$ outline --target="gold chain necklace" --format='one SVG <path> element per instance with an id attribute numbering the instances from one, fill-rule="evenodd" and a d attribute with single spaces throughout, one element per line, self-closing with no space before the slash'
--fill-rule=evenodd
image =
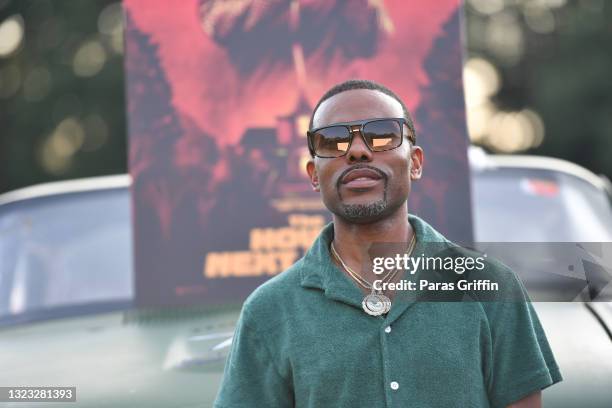
<path id="1" fill-rule="evenodd" d="M 373 284 L 369 282 L 364 278 L 360 276 L 347 265 L 339 255 L 332 242 L 331 247 L 331 251 L 334 256 L 353 279 L 359 284 L 366 289 L 371 290 L 373 286 Z M 388 273 L 382 280 L 383 282 L 387 282 L 391 280 L 397 273 L 399 269 L 395 269 L 394 271 Z"/>
<path id="2" fill-rule="evenodd" d="M 391 308 L 391 302 L 390 298 L 384 295 L 382 290 L 375 290 L 373 283 L 369 282 L 354 271 L 345 263 L 336 250 L 332 242 L 330 246 L 332 254 L 340 263 L 350 276 L 359 284 L 366 289 L 371 290 L 371 293 L 365 296 L 362 302 L 362 306 L 365 312 L 373 316 L 378 316 L 389 312 Z M 400 269 L 395 269 L 394 271 L 387 274 L 381 282 L 385 283 L 390 281 L 394 278 Z M 407 250 L 407 254 L 410 256 L 416 244 L 416 235 L 414 232 L 412 239 Z"/>

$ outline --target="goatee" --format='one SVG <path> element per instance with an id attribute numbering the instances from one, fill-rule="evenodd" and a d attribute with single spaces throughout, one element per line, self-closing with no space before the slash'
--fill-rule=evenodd
<path id="1" fill-rule="evenodd" d="M 367 204 L 343 204 L 340 209 L 340 214 L 337 214 L 345 219 L 355 223 L 363 223 L 377 219 L 384 214 L 388 205 L 385 199 Z"/>

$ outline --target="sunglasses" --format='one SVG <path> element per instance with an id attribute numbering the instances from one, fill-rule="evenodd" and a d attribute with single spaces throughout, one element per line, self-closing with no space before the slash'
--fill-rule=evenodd
<path id="1" fill-rule="evenodd" d="M 409 125 L 405 118 L 380 118 L 378 119 L 371 119 L 349 122 L 338 123 L 314 129 L 307 132 L 308 145 L 311 155 L 322 158 L 335 158 L 345 156 L 349 150 L 356 132 L 360 132 L 365 143 L 372 152 L 379 152 L 391 150 L 400 147 L 403 141 L 404 125 Z M 416 144 L 415 135 L 409 131 L 408 138 L 413 145 Z"/>

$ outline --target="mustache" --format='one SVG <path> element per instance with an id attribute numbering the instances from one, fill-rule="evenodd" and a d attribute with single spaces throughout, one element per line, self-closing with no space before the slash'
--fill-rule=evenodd
<path id="1" fill-rule="evenodd" d="M 336 183 L 336 187 L 339 189 L 341 182 L 346 175 L 347 174 L 351 171 L 359 169 L 368 169 L 373 171 L 379 174 L 385 183 L 385 186 L 388 178 L 387 174 L 383 172 L 383 171 L 373 166 L 372 166 L 365 164 L 356 164 L 352 166 L 343 171 L 338 178 Z"/>

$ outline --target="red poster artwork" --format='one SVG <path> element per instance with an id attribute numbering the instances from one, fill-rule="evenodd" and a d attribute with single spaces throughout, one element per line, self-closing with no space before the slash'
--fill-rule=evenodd
<path id="1" fill-rule="evenodd" d="M 331 220 L 317 193 L 311 192 L 304 165 L 309 156 L 305 136 L 311 112 L 319 97 L 332 85 L 350 78 L 370 79 L 386 85 L 403 99 L 415 118 L 418 144 L 425 150 L 424 178 L 415 185 L 409 204 L 410 212 L 419 215 L 452 240 L 471 243 L 472 231 L 466 125 L 462 83 L 460 9 L 458 0 L 441 0 L 434 2 L 391 0 L 180 0 L 125 0 L 127 53 L 126 60 L 130 150 L 129 154 L 135 233 L 136 297 L 139 305 L 164 305 L 213 304 L 244 299 L 253 288 L 300 258 L 324 224 Z"/>

